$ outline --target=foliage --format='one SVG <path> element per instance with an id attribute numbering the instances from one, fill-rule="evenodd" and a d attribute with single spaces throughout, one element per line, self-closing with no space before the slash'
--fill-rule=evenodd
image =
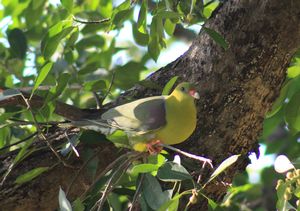
<path id="1" fill-rule="evenodd" d="M 44 127 L 36 123 L 47 123 L 51 121 L 64 121 L 54 111 L 57 100 L 83 108 L 96 108 L 97 104 L 93 95 L 97 95 L 101 103 L 114 99 L 123 91 L 137 84 L 160 90 L 164 95 L 169 92 L 177 78 L 173 78 L 164 88 L 156 84 L 142 81 L 143 76 L 150 73 L 149 64 L 152 60 L 157 61 L 163 49 L 169 47 L 176 38 L 174 34 L 177 25 L 182 25 L 185 29 L 189 26 L 203 24 L 210 16 L 220 1 L 203 1 L 199 0 L 183 1 L 143 1 L 114 1 L 110 0 L 84 1 L 62 0 L 56 3 L 44 0 L 3 0 L 0 15 L 1 30 L 0 35 L 0 87 L 9 89 L 0 93 L 0 101 L 21 94 L 17 89 L 29 91 L 30 96 L 38 95 L 46 99 L 40 109 L 28 109 L 11 106 L 0 109 L 0 153 L 4 154 L 16 149 L 20 149 L 9 169 L 2 177 L 2 183 L 20 162 L 39 148 L 32 144 L 35 136 L 50 129 L 48 124 Z M 120 167 L 99 179 L 91 191 L 89 197 L 69 202 L 63 190 L 59 190 L 59 205 L 62 210 L 76 210 L 91 209 L 99 199 L 99 192 L 103 192 L 110 180 L 116 189 L 110 191 L 104 205 L 119 211 L 134 200 L 135 192 L 142 192 L 138 202 L 143 210 L 167 210 L 176 210 L 181 196 L 190 195 L 190 203 L 194 203 L 200 197 L 206 197 L 202 192 L 202 186 L 194 182 L 185 167 L 179 163 L 166 161 L 167 154 L 148 157 L 147 163 L 137 163 L 127 168 L 125 160 L 120 160 Z M 287 72 L 287 79 L 273 108 L 266 116 L 260 143 L 266 146 L 266 154 L 276 154 L 284 153 L 293 160 L 299 158 L 300 105 L 300 51 L 294 57 Z M 260 184 L 250 184 L 246 173 L 238 176 L 223 203 L 218 205 L 208 198 L 210 209 L 224 209 L 233 210 L 247 207 L 246 202 L 262 197 L 261 189 L 273 190 L 272 200 L 275 198 L 274 183 L 280 176 L 267 167 L 262 170 Z M 85 131 L 70 138 L 64 144 L 58 147 L 61 156 L 69 157 L 76 153 L 76 146 L 79 142 L 91 144 L 107 140 L 103 135 L 90 131 Z M 299 198 L 298 180 L 289 179 L 281 182 L 277 189 L 279 209 L 288 192 Z M 19 184 L 27 182 L 52 168 L 45 166 L 32 169 L 19 176 L 15 182 Z M 86 168 L 89 173 L 95 177 L 99 160 L 93 158 L 92 150 L 88 148 L 84 152 L 86 160 L 90 159 Z M 217 32 L 206 27 L 202 29 L 225 50 L 229 47 L 225 39 Z M 211 177 L 210 181 L 234 162 L 236 157 L 232 157 Z M 129 39 L 117 40 L 123 32 L 133 37 L 133 42 Z M 131 30 L 124 32 L 129 24 Z M 146 184 L 152 185 L 153 189 L 149 189 Z M 24 119 L 29 125 L 24 125 Z M 163 184 L 169 184 L 166 189 Z M 294 171 L 294 176 L 299 171 Z M 288 189 L 291 185 L 295 188 Z"/>
<path id="2" fill-rule="evenodd" d="M 278 201 L 277 199 L 276 208 L 279 210 L 299 210 L 300 206 L 300 169 L 298 169 L 291 172 L 286 173 L 286 177 L 285 181 L 281 180 L 277 180 L 277 186 L 276 186 Z M 296 202 L 296 206 L 292 206 L 290 203 L 291 202 L 293 197 L 297 200 Z"/>

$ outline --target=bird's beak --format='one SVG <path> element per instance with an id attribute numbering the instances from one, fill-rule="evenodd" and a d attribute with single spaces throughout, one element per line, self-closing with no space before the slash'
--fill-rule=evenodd
<path id="1" fill-rule="evenodd" d="M 193 98 L 198 99 L 200 98 L 200 96 L 198 92 L 194 89 L 190 89 L 192 90 L 189 90 L 189 96 L 190 94 Z"/>

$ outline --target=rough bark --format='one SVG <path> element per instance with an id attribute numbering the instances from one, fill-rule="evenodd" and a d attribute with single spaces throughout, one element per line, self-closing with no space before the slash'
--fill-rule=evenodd
<path id="1" fill-rule="evenodd" d="M 247 155 L 258 150 L 258 138 L 262 129 L 262 125 L 265 114 L 271 107 L 278 94 L 285 77 L 285 72 L 291 58 L 300 46 L 300 1 L 292 0 L 267 0 L 263 1 L 255 0 L 243 0 L 237 1 L 231 0 L 226 2 L 217 9 L 205 26 L 215 30 L 224 36 L 230 46 L 226 51 L 218 45 L 204 32 L 200 32 L 188 51 L 175 61 L 154 73 L 149 79 L 163 84 L 175 75 L 181 76 L 182 80 L 195 82 L 201 91 L 201 99 L 198 104 L 198 127 L 194 134 L 189 140 L 178 146 L 186 151 L 211 158 L 216 166 L 223 160 L 233 154 L 243 154 L 238 162 L 219 178 L 217 182 L 210 185 L 206 190 L 207 195 L 217 201 L 221 200 L 226 192 L 225 183 L 230 183 L 237 172 L 243 171 L 249 163 Z M 32 210 L 38 210 L 42 207 L 52 210 L 57 206 L 57 199 L 58 187 L 67 183 L 74 172 L 58 165 L 48 173 L 26 185 L 19 187 L 10 183 L 1 191 L 0 198 L 2 209 L 9 210 L 18 207 L 18 211 L 27 208 L 24 204 L 29 203 Z M 53 157 L 50 153 L 30 156 L 19 168 L 29 165 L 25 167 L 41 166 L 44 162 L 53 163 Z M 156 93 L 139 86 L 124 95 L 133 95 L 138 98 Z M 197 210 L 207 210 L 206 203 L 196 204 L 192 209 Z M 116 155 L 113 147 L 109 146 L 106 150 L 110 156 Z M 77 189 L 70 199 L 81 191 L 83 187 L 78 184 Z M 125 99 L 121 97 L 113 104 L 119 104 Z M 106 166 L 112 160 L 104 160 L 102 167 Z M 65 171 L 62 177 L 61 171 Z M 39 193 L 33 195 L 29 193 Z"/>

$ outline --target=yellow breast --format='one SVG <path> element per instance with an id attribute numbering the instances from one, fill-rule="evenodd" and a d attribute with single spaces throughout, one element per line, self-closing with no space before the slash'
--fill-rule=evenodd
<path id="1" fill-rule="evenodd" d="M 166 116 L 167 124 L 155 133 L 157 139 L 161 141 L 162 143 L 171 145 L 180 143 L 184 141 L 192 134 L 196 127 L 197 115 L 195 104 L 193 99 L 189 97 L 183 99 L 178 96 L 174 95 L 170 95 L 166 100 Z"/>

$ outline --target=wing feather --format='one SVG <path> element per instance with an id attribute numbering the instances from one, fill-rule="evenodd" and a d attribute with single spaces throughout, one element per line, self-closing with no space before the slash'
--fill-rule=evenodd
<path id="1" fill-rule="evenodd" d="M 102 115 L 101 119 L 106 121 L 111 127 L 123 130 L 127 132 L 147 133 L 147 132 L 159 129 L 166 124 L 165 98 L 164 96 L 157 96 L 153 97 L 149 97 L 134 101 L 133 102 L 118 106 L 109 110 Z"/>

